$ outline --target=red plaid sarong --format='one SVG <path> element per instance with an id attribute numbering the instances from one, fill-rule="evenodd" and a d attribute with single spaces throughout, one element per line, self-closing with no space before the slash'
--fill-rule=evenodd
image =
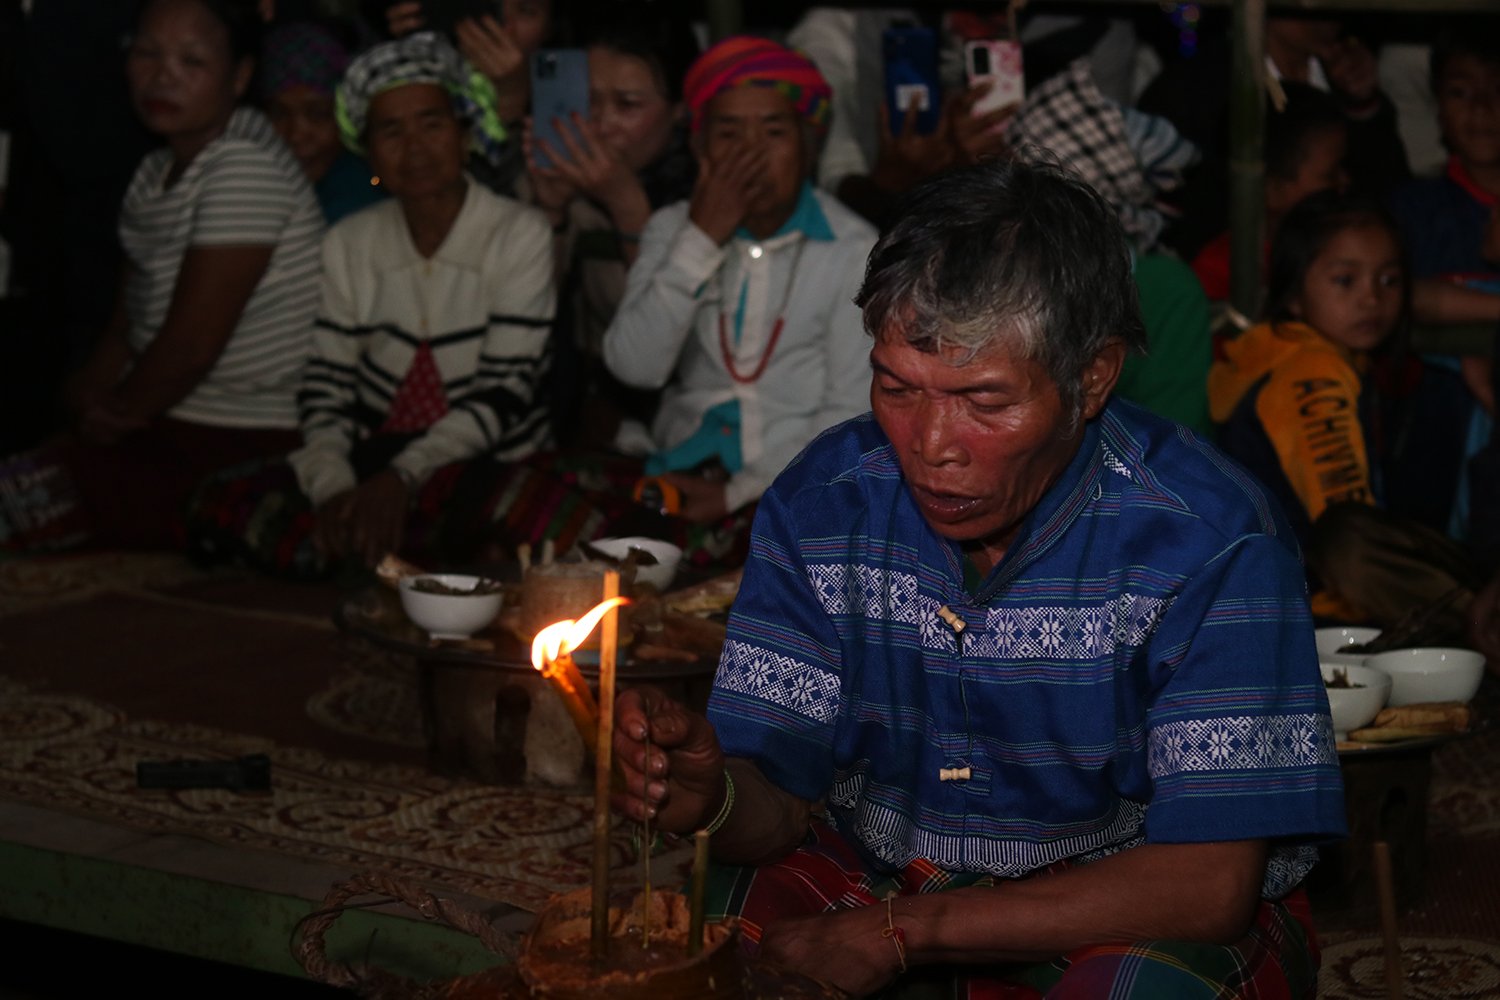
<path id="1" fill-rule="evenodd" d="M 1251 929 L 1241 940 L 1230 946 L 1171 940 L 1092 945 L 1041 963 L 1002 966 L 976 975 L 948 975 L 944 992 L 958 1000 L 1112 1000 L 1173 998 L 1177 1000 L 1299 1000 L 1315 996 L 1319 953 L 1305 893 L 1300 888 L 1281 901 L 1262 901 Z M 710 879 L 708 909 L 710 919 L 737 914 L 748 948 L 757 950 L 764 927 L 779 919 L 876 904 L 890 892 L 908 896 L 963 886 L 995 884 L 991 876 L 954 875 L 919 859 L 894 876 L 870 874 L 849 844 L 825 824 L 814 823 L 809 841 L 782 861 L 756 868 L 716 867 Z M 902 980 L 898 980 L 889 996 L 901 997 Z M 1033 877 L 1068 868 L 1064 862 Z"/>

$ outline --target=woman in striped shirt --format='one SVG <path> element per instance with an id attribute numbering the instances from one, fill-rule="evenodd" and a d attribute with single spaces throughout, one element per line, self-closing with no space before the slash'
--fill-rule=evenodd
<path id="1" fill-rule="evenodd" d="M 52 487 L 27 510 L 12 501 L 0 512 L 0 543 L 19 548 L 55 546 L 84 539 L 117 546 L 154 547 L 172 544 L 182 504 L 198 479 L 227 462 L 284 451 L 297 441 L 296 387 L 317 303 L 322 212 L 297 163 L 260 112 L 240 105 L 252 77 L 259 25 L 254 6 L 223 0 L 151 0 L 143 7 L 127 58 L 127 81 L 134 106 L 148 128 L 164 141 L 138 167 L 121 209 L 120 235 L 128 260 L 114 319 L 64 393 L 76 429 L 58 444 L 0 465 L 0 495 L 24 492 L 4 489 L 7 480 L 43 477 Z"/>

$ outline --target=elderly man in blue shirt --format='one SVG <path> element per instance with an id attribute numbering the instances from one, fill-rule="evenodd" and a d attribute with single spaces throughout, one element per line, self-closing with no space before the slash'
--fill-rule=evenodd
<path id="1" fill-rule="evenodd" d="M 858 301 L 873 339 L 871 413 L 827 431 L 781 474 L 763 497 L 706 718 L 645 688 L 620 696 L 614 748 L 627 777 L 615 807 L 668 833 L 710 829 L 718 908 L 740 916 L 746 940 L 766 958 L 862 996 L 927 974 L 955 979 L 969 996 L 1128 997 L 1312 996 L 1318 952 L 1301 886 L 1321 843 L 1345 834 L 1341 781 L 1296 543 L 1281 513 L 1244 471 L 1190 431 L 1110 396 L 1126 354 L 1144 345 L 1127 247 L 1114 213 L 1087 185 L 1051 167 L 999 161 L 942 176 L 920 188 L 872 253 Z"/>

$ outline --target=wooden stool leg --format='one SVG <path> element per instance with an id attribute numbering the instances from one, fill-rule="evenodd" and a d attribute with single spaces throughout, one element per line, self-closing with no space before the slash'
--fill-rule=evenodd
<path id="1" fill-rule="evenodd" d="M 1404 979 L 1397 923 L 1397 912 L 1393 871 L 1389 846 L 1385 840 L 1377 840 L 1372 846 L 1373 868 L 1376 878 L 1381 926 L 1383 935 L 1386 993 L 1388 1000 L 1402 1000 L 1404 993 Z"/>

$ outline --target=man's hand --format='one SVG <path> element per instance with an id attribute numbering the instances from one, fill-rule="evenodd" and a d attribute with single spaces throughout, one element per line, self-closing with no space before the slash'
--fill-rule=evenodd
<path id="1" fill-rule="evenodd" d="M 950 116 L 953 139 L 960 161 L 971 164 L 1001 155 L 1006 152 L 1005 130 L 1019 106 L 1012 104 L 980 114 L 974 114 L 974 106 L 993 84 L 993 82 L 969 88 L 953 100 L 950 106 Z"/>
<path id="2" fill-rule="evenodd" d="M 681 495 L 681 506 L 678 515 L 699 524 L 711 524 L 721 519 L 728 514 L 725 484 L 722 480 L 712 480 L 692 473 L 672 472 L 660 476 L 663 480 L 677 487 Z"/>
<path id="3" fill-rule="evenodd" d="M 719 245 L 726 243 L 745 219 L 748 212 L 752 193 L 766 166 L 766 156 L 762 147 L 741 147 L 716 161 L 703 154 L 698 157 L 699 172 L 690 201 L 690 220 Z"/>
<path id="4" fill-rule="evenodd" d="M 884 935 L 888 925 L 886 903 L 879 903 L 847 910 L 779 920 L 764 927 L 761 945 L 761 957 L 768 962 L 837 987 L 855 997 L 870 996 L 888 984 L 901 972 L 901 955 L 894 940 Z M 895 924 L 901 925 L 899 914 Z"/>
<path id="5" fill-rule="evenodd" d="M 386 469 L 352 489 L 332 498 L 319 508 L 313 535 L 314 545 L 326 556 L 332 558 L 357 557 L 367 566 L 374 566 L 386 554 L 399 548 L 404 531 L 408 494 L 405 483 L 394 470 Z"/>
<path id="6" fill-rule="evenodd" d="M 683 835 L 704 827 L 724 798 L 724 757 L 712 727 L 702 715 L 692 711 L 653 687 L 624 689 L 616 699 L 613 754 L 623 776 L 623 789 L 612 793 L 611 802 L 616 811 L 637 822 L 650 818 L 661 831 Z"/>
<path id="7" fill-rule="evenodd" d="M 1379 88 L 1377 60 L 1368 47 L 1356 38 L 1342 38 L 1319 50 L 1317 55 L 1327 77 L 1331 89 L 1341 95 L 1348 104 L 1357 109 L 1371 105 L 1378 98 Z"/>
<path id="8" fill-rule="evenodd" d="M 881 102 L 877 107 L 880 132 L 880 144 L 876 162 L 870 174 L 871 181 L 883 191 L 896 195 L 955 163 L 957 149 L 953 141 L 948 102 L 945 98 L 938 126 L 931 134 L 917 133 L 918 102 L 915 95 L 905 109 L 899 130 L 893 133 L 885 103 Z"/>

